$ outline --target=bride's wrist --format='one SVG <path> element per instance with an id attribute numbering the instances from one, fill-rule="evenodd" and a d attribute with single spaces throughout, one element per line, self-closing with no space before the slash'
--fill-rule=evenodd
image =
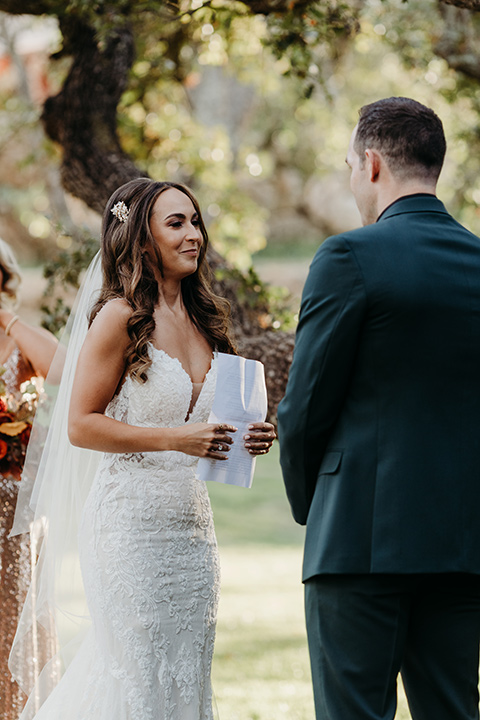
<path id="1" fill-rule="evenodd" d="M 12 311 L 0 308 L 0 326 L 5 332 L 7 328 L 11 328 L 16 320 L 18 319 L 18 316 L 13 313 Z"/>
<path id="2" fill-rule="evenodd" d="M 178 434 L 177 430 L 180 428 L 162 428 L 160 434 L 159 443 L 160 447 L 158 449 L 162 451 L 172 451 L 178 449 Z"/>

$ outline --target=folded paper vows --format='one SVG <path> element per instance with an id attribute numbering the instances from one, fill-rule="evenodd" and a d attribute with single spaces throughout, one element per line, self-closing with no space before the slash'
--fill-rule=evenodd
<path id="1" fill-rule="evenodd" d="M 199 459 L 198 472 L 201 479 L 251 488 L 255 465 L 255 459 L 244 446 L 244 435 L 248 433 L 248 425 L 254 422 L 264 421 L 267 413 L 267 398 L 263 363 L 239 356 L 217 353 L 217 374 L 214 400 L 208 422 L 213 423 L 226 423 L 237 427 L 237 432 L 231 434 L 233 442 L 227 455 L 228 460 Z"/>

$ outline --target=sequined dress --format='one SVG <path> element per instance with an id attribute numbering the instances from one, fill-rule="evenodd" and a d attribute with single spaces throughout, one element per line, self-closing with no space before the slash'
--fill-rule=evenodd
<path id="1" fill-rule="evenodd" d="M 13 680 L 7 664 L 10 650 L 31 578 L 32 563 L 31 550 L 28 535 L 20 535 L 8 540 L 13 521 L 22 467 L 14 464 L 0 472 L 0 716 L 1 720 L 17 720 L 25 701 L 25 697 L 19 687 Z M 5 371 L 2 378 L 8 394 L 18 392 L 20 384 L 32 376 L 32 369 L 22 356 L 17 347 L 3 364 Z M 54 637 L 43 632 L 40 638 L 37 633 L 35 647 L 30 647 L 25 650 L 40 661 L 43 656 L 48 657 L 52 654 L 55 643 Z"/>
<path id="2" fill-rule="evenodd" d="M 79 538 L 82 573 L 92 624 L 86 639 L 59 684 L 36 715 L 35 720 L 202 720 L 212 720 L 212 697 L 210 679 L 219 591 L 219 563 L 211 509 L 207 489 L 196 473 L 197 458 L 178 452 L 159 452 L 103 455 L 84 509 Z M 183 425 L 189 412 L 193 391 L 192 382 L 179 361 L 152 347 L 152 361 L 147 380 L 143 385 L 127 377 L 119 393 L 105 411 L 108 416 L 133 425 L 172 427 Z M 217 363 L 214 358 L 187 423 L 206 421 L 213 401 Z"/>

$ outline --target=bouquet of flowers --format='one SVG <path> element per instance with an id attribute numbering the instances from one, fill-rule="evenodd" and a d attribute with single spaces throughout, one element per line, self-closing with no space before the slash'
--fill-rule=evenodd
<path id="1" fill-rule="evenodd" d="M 18 392 L 8 394 L 1 378 L 5 371 L 4 367 L 0 366 L 0 470 L 5 470 L 14 466 L 22 468 L 25 458 L 26 450 L 30 435 L 34 415 L 39 401 L 43 393 L 43 380 L 37 377 L 33 377 L 22 384 Z"/>

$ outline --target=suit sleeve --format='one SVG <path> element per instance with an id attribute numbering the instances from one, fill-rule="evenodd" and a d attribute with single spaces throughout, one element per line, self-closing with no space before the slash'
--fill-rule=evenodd
<path id="1" fill-rule="evenodd" d="M 306 523 L 316 484 L 319 469 L 333 427 L 341 410 L 355 361 L 357 346 L 366 310 L 366 297 L 363 277 L 352 252 L 342 236 L 334 236 L 324 242 L 313 260 L 303 293 L 293 359 L 285 396 L 279 405 L 278 416 L 278 432 L 281 453 L 280 460 L 287 494 L 295 520 L 302 525 Z"/>

